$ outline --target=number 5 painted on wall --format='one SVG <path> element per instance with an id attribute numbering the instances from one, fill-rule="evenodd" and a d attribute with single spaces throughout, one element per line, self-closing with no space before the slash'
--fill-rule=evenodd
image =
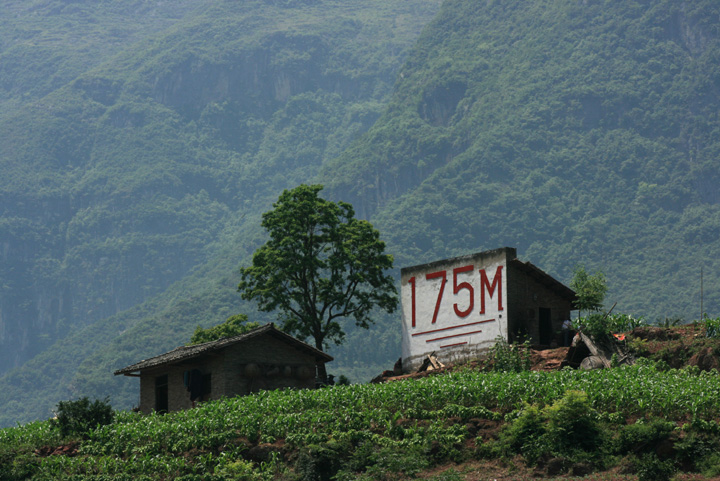
<path id="1" fill-rule="evenodd" d="M 471 284 L 467 282 L 458 283 L 458 274 L 466 272 L 472 272 L 474 268 L 473 264 L 468 266 L 460 267 L 453 269 L 453 291 L 456 296 L 460 291 L 464 289 L 468 290 L 469 300 L 469 304 L 466 310 L 460 310 L 457 303 L 453 304 L 454 311 L 457 316 L 463 318 L 468 316 L 472 312 L 474 305 L 474 290 Z"/>

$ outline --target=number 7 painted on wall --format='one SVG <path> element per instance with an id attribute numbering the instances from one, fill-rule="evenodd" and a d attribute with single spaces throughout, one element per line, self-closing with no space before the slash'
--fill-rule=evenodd
<path id="1" fill-rule="evenodd" d="M 484 268 L 479 270 L 480 296 L 480 306 L 479 315 L 486 314 L 486 294 L 491 298 L 496 297 L 498 304 L 498 311 L 503 311 L 502 282 L 502 274 L 503 266 L 501 265 L 496 268 L 495 274 L 491 283 Z M 475 291 L 473 285 L 467 281 L 459 282 L 458 276 L 464 274 L 471 274 L 475 271 L 472 264 L 453 269 L 453 293 L 456 297 L 463 291 L 467 291 L 468 300 L 466 309 L 461 309 L 456 301 L 453 305 L 453 311 L 458 318 L 464 318 L 470 315 L 474 309 Z M 431 281 L 441 279 L 433 312 L 431 324 L 436 324 L 441 309 L 447 277 L 447 270 L 442 270 L 425 274 L 425 281 Z M 413 276 L 407 280 L 411 288 L 411 327 L 417 327 L 417 303 L 416 288 L 417 278 Z"/>

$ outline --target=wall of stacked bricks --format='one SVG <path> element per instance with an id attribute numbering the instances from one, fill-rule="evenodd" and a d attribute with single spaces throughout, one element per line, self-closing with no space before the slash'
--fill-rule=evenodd
<path id="1" fill-rule="evenodd" d="M 556 333 L 561 330 L 563 321 L 570 318 L 570 312 L 572 308 L 571 302 L 562 298 L 544 285 L 532 278 L 510 263 L 508 270 L 507 282 L 508 300 L 507 304 L 509 325 L 508 326 L 509 342 L 524 341 L 518 338 L 517 333 L 524 332 L 530 339 L 531 343 L 535 344 L 539 343 L 540 337 L 539 308 L 550 308 L 552 328 L 554 339 Z"/>
<path id="2" fill-rule="evenodd" d="M 163 366 L 141 372 L 140 401 L 140 410 L 144 413 L 151 413 L 155 408 L 156 397 L 155 388 L 156 378 L 168 374 L 168 410 L 173 411 L 191 408 L 190 394 L 184 384 L 184 372 L 197 369 L 203 374 L 211 374 L 211 392 L 202 399 L 209 400 L 248 394 L 260 390 L 267 390 L 291 388 L 299 389 L 315 387 L 315 361 L 314 357 L 270 336 L 260 336 L 251 340 L 227 348 L 215 353 L 208 353 L 198 358 L 179 363 L 173 366 Z"/>

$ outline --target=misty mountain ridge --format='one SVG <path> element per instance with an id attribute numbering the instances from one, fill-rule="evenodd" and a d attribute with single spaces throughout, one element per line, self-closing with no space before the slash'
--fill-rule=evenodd
<path id="1" fill-rule="evenodd" d="M 49 1 L 14 5 L 14 18 L 0 22 L 0 66 L 0 92 L 0 167 L 0 372 L 0 425 L 44 417 L 57 401 L 84 395 L 111 398 L 117 407 L 130 407 L 137 399 L 137 385 L 127 379 L 113 379 L 110 371 L 184 343 L 197 324 L 208 326 L 240 311 L 261 322 L 276 319 L 239 299 L 237 269 L 265 239 L 258 222 L 281 191 L 301 183 L 322 182 L 328 199 L 348 201 L 379 229 L 398 267 L 507 245 L 517 247 L 519 255 L 566 283 L 578 262 L 606 273 L 615 310 L 655 318 L 699 316 L 699 270 L 703 267 L 705 311 L 717 316 L 720 294 L 717 288 L 720 229 L 718 149 L 719 38 L 720 8 L 710 1 L 651 1 L 474 2 L 455 0 L 396 4 L 308 1 L 183 4 L 176 12 L 152 2 L 101 2 L 92 14 L 97 26 L 83 26 L 90 39 L 112 24 L 107 43 L 77 41 L 63 26 L 83 25 L 90 12 L 83 3 Z M 380 316 L 371 331 L 351 331 L 345 344 L 329 350 L 336 360 L 328 369 L 363 381 L 392 363 L 399 354 L 400 331 L 397 317 Z M 137 8 L 153 13 L 135 24 L 128 20 Z M 27 55 L 40 40 L 43 54 Z"/>

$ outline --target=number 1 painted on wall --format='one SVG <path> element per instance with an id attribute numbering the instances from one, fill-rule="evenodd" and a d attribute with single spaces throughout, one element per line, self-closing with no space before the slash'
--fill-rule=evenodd
<path id="1" fill-rule="evenodd" d="M 411 286 L 411 313 L 412 327 L 416 327 L 416 294 L 415 277 L 413 276 L 407 281 Z"/>

